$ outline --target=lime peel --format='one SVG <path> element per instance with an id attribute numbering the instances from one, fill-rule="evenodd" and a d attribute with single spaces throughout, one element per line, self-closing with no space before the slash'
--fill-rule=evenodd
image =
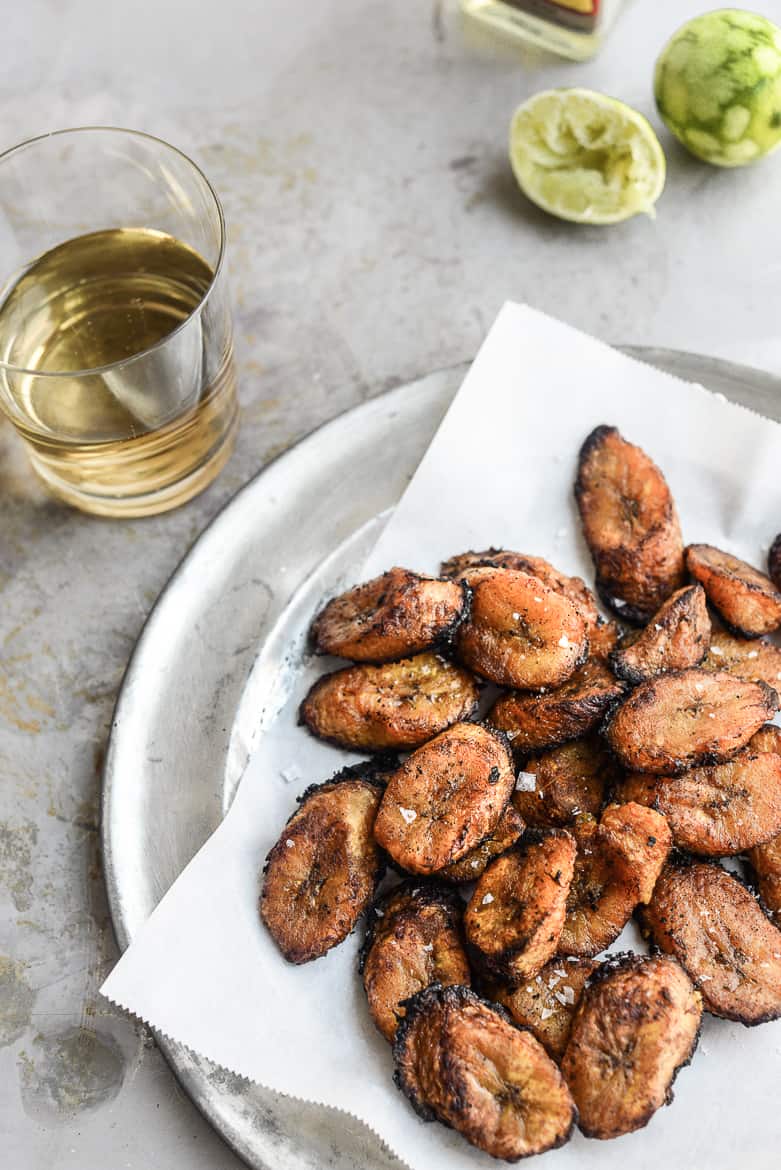
<path id="1" fill-rule="evenodd" d="M 742 166 L 765 156 L 781 146 L 781 30 L 765 17 L 737 9 L 719 9 L 687 21 L 673 36 L 657 59 L 654 88 L 658 110 L 667 127 L 690 152 L 707 162 L 724 167 Z"/>
<path id="2" fill-rule="evenodd" d="M 604 225 L 620 222 L 640 213 L 655 216 L 655 205 L 664 187 L 666 171 L 665 155 L 651 126 L 641 114 L 618 100 L 585 88 L 547 90 L 532 96 L 516 110 L 511 123 L 509 153 L 514 174 L 523 192 L 537 205 L 556 216 L 574 222 Z"/>

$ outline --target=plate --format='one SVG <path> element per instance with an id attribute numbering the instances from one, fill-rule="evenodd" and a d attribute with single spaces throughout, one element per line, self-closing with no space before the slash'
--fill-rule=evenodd
<path id="1" fill-rule="evenodd" d="M 181 871 L 220 822 L 263 726 L 280 704 L 291 656 L 290 630 L 301 628 L 301 614 L 311 612 L 314 599 L 357 576 L 363 559 L 412 476 L 465 374 L 466 365 L 435 373 L 369 401 L 313 433 L 253 479 L 212 522 L 177 569 L 149 617 L 126 672 L 115 711 L 104 773 L 102 835 L 110 909 L 119 945 L 124 949 Z M 334 1111 L 309 1105 L 247 1083 L 159 1034 L 156 1039 L 187 1093 L 234 1150 L 257 1170 L 302 1170 L 329 1165 L 345 1170 L 400 1167 L 368 1129 Z M 625 352 L 781 421 L 781 389 L 774 378 L 745 367 L 672 351 L 625 348 Z"/>

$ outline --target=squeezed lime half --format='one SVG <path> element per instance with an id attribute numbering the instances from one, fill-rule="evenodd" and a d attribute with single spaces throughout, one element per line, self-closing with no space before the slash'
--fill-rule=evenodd
<path id="1" fill-rule="evenodd" d="M 655 72 L 655 96 L 660 115 L 670 130 L 691 153 L 711 164 L 734 168 L 761 159 L 781 145 L 781 29 L 765 17 L 738 9 L 724 9 L 707 13 L 684 24 L 669 41 L 657 61 Z"/>
<path id="2" fill-rule="evenodd" d="M 584 88 L 546 90 L 533 96 L 516 109 L 510 128 L 509 156 L 515 176 L 526 197 L 551 214 L 573 222 L 605 225 L 620 222 L 640 213 L 654 216 L 654 206 L 664 187 L 666 171 L 665 155 L 650 124 L 640 113 L 616 99 Z"/>

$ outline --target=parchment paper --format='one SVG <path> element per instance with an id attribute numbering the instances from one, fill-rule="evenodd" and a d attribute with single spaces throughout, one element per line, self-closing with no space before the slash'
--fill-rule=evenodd
<path id="1" fill-rule="evenodd" d="M 495 544 L 545 556 L 563 570 L 594 579 L 571 499 L 575 460 L 583 437 L 599 423 L 613 423 L 661 464 L 676 499 L 687 541 L 713 542 L 761 566 L 770 540 L 780 527 L 781 426 L 619 354 L 610 348 L 528 308 L 508 304 L 502 310 L 406 493 L 365 566 L 366 579 L 396 563 L 431 572 L 449 554 Z M 369 1021 L 355 965 L 361 930 L 324 958 L 298 969 L 285 964 L 257 917 L 259 869 L 301 790 L 358 758 L 315 742 L 295 725 L 295 708 L 315 675 L 328 666 L 303 667 L 287 706 L 260 741 L 225 821 L 185 870 L 104 984 L 103 994 L 158 1029 L 224 1067 L 278 1091 L 347 1111 L 367 1123 L 413 1170 L 459 1170 L 496 1165 L 445 1127 L 421 1123 L 392 1083 L 390 1051 Z M 778 1170 L 781 1145 L 778 1086 L 781 1081 L 781 1022 L 751 1029 L 707 1017 L 699 1050 L 676 1083 L 676 1103 L 657 1114 L 646 1130 L 609 1143 L 588 1142 L 577 1133 L 569 1146 L 541 1157 L 547 1166 L 587 1168 L 734 1170 L 750 1160 L 754 1170 Z"/>

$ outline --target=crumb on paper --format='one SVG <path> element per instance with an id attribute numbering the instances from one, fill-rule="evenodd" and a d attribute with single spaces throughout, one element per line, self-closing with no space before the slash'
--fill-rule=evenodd
<path id="1" fill-rule="evenodd" d="M 280 776 L 286 784 L 298 783 L 302 779 L 302 775 L 296 765 L 292 764 L 280 770 Z"/>
<path id="2" fill-rule="evenodd" d="M 515 787 L 517 791 L 528 792 L 536 791 L 536 774 L 528 772 L 520 771 L 517 777 Z"/>

